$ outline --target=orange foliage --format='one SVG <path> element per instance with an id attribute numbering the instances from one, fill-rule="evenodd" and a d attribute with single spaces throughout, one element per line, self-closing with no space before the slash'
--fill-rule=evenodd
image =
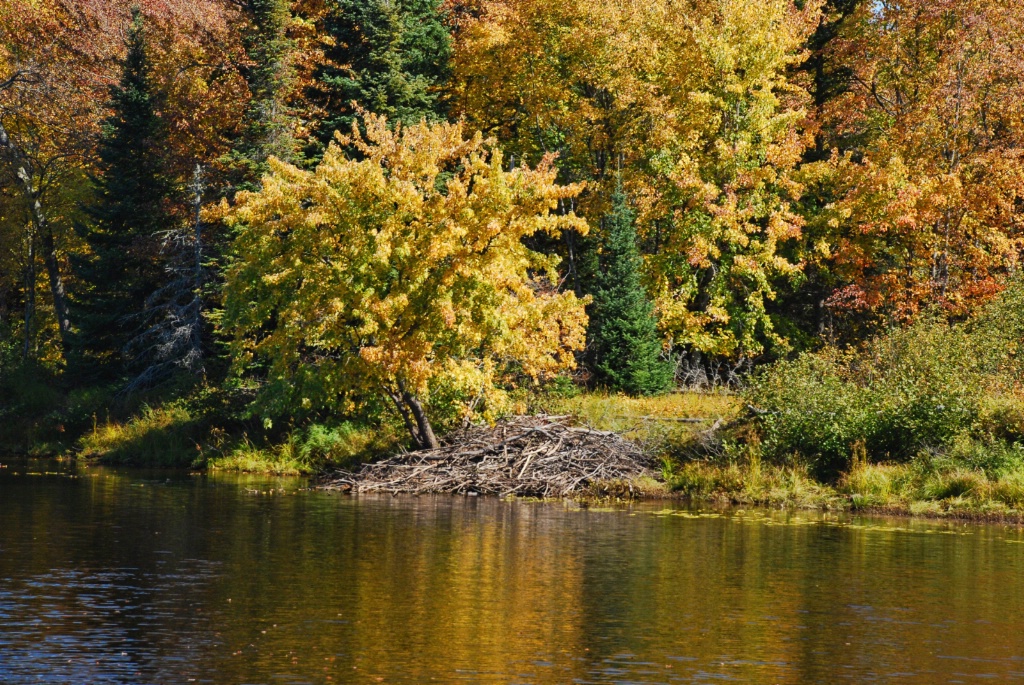
<path id="1" fill-rule="evenodd" d="M 1003 0 L 890 0 L 866 4 L 852 17 L 829 57 L 852 68 L 851 90 L 828 105 L 823 119 L 848 149 L 827 163 L 840 199 L 827 208 L 824 219 L 832 227 L 831 260 L 844 281 L 862 290 L 861 305 L 894 320 L 906 320 L 932 302 L 959 316 L 1000 289 L 1001 277 L 1016 267 L 1022 245 L 1020 201 L 1024 187 L 1024 64 L 1018 50 L 1024 39 L 1024 13 L 1017 4 Z"/>

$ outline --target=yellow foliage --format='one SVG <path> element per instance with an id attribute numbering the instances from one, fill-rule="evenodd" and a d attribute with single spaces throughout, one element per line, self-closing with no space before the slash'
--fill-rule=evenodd
<path id="1" fill-rule="evenodd" d="M 327 398 L 387 393 L 403 412 L 414 414 L 421 400 L 430 406 L 432 390 L 442 386 L 463 400 L 462 413 L 496 411 L 505 399 L 501 387 L 513 372 L 534 381 L 572 367 L 585 341 L 585 302 L 555 287 L 557 260 L 525 248 L 522 239 L 540 232 L 556 235 L 567 227 L 586 233 L 587 223 L 573 214 L 554 211 L 580 192 L 581 185 L 558 185 L 550 156 L 533 168 L 503 169 L 502 153 L 479 134 L 465 139 L 462 124 L 422 124 L 390 131 L 384 118 L 367 114 L 365 138 L 356 130 L 332 144 L 317 169 L 308 171 L 274 160 L 259 193 L 240 193 L 233 208 L 224 204 L 216 212 L 239 231 L 234 246 L 235 262 L 227 272 L 225 325 L 234 336 L 234 356 L 243 366 L 255 358 L 270 361 L 272 377 L 289 381 L 315 378 Z"/>
<path id="2" fill-rule="evenodd" d="M 566 178 L 596 179 L 593 188 L 608 187 L 619 174 L 639 213 L 639 234 L 649 250 L 647 276 L 665 334 L 676 344 L 723 356 L 750 353 L 784 342 L 774 331 L 764 303 L 775 297 L 775 282 L 797 274 L 803 265 L 792 246 L 799 246 L 803 222 L 794 209 L 803 189 L 793 175 L 811 139 L 808 93 L 789 76 L 806 55 L 804 44 L 820 20 L 820 2 L 795 3 L 790 0 L 653 0 L 641 3 L 624 0 L 597 0 L 581 3 L 558 0 L 483 0 L 478 19 L 469 20 L 458 33 L 454 82 L 458 110 L 473 124 L 509 143 L 509 148 L 527 160 L 556 149 Z M 594 223 L 605 209 L 606 192 L 582 197 L 582 212 Z"/>

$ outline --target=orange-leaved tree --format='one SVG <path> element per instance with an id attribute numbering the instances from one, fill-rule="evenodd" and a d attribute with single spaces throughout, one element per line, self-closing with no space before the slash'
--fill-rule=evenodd
<path id="1" fill-rule="evenodd" d="M 832 224 L 832 264 L 842 283 L 831 303 L 837 308 L 860 308 L 883 320 L 904 321 L 932 302 L 954 316 L 967 314 L 976 303 L 999 291 L 1002 276 L 1016 267 L 1022 245 L 1020 201 L 1024 193 L 1024 64 L 1018 51 L 1024 36 L 1024 9 L 1006 0 L 885 0 L 865 4 L 845 20 L 844 34 L 833 45 L 831 58 L 850 67 L 849 91 L 828 104 L 822 118 L 837 148 L 830 167 L 836 199 L 821 218 Z"/>
<path id="2" fill-rule="evenodd" d="M 438 446 L 430 414 L 457 406 L 462 415 L 494 415 L 506 398 L 504 381 L 517 377 L 540 379 L 572 367 L 585 339 L 584 301 L 557 288 L 556 259 L 529 250 L 521 240 L 538 232 L 586 231 L 586 222 L 570 213 L 556 213 L 559 203 L 580 193 L 579 185 L 557 185 L 551 157 L 532 168 L 503 169 L 501 151 L 479 134 L 465 139 L 462 124 L 423 124 L 390 130 L 384 117 L 365 116 L 365 138 L 354 126 L 352 134 L 331 145 L 317 169 L 309 171 L 274 160 L 259 193 L 239 193 L 236 206 L 215 210 L 239 232 L 234 245 L 234 263 L 227 271 L 224 325 L 233 336 L 233 357 L 242 369 L 253 363 L 268 363 L 270 378 L 293 385 L 306 406 L 319 401 L 352 404 L 369 395 L 386 395 L 394 403 L 418 448 Z M 358 158 L 347 157 L 345 149 L 358 151 Z"/>

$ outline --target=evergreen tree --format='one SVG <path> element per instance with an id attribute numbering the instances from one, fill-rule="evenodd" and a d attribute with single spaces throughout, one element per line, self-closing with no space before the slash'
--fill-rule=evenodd
<path id="1" fill-rule="evenodd" d="M 145 327 L 125 346 L 126 353 L 132 355 L 137 367 L 137 373 L 124 389 L 125 393 L 148 389 L 182 372 L 197 375 L 204 374 L 204 350 L 203 289 L 206 275 L 203 263 L 204 258 L 201 211 L 205 189 L 202 166 L 196 164 L 190 189 L 192 193 L 192 221 L 180 223 L 163 233 L 163 262 L 166 282 L 146 299 Z"/>
<path id="2" fill-rule="evenodd" d="M 89 221 L 76 227 L 90 248 L 88 253 L 73 261 L 80 286 L 73 303 L 77 321 L 76 352 L 81 361 L 109 376 L 124 371 L 123 347 L 137 331 L 146 299 L 159 286 L 161 279 L 158 232 L 168 225 L 166 205 L 172 187 L 161 169 L 158 152 L 164 148 L 164 129 L 157 113 L 145 32 L 141 14 L 136 7 L 127 36 L 127 53 L 122 64 L 122 78 L 110 90 L 110 115 L 104 122 L 99 148 L 94 202 L 85 208 Z"/>
<path id="3" fill-rule="evenodd" d="M 241 134 L 229 154 L 229 163 L 234 169 L 230 190 L 259 190 L 259 180 L 267 170 L 267 160 L 272 156 L 290 162 L 297 162 L 298 145 L 295 138 L 296 118 L 287 101 L 294 87 L 295 76 L 291 61 L 294 44 L 287 34 L 288 28 L 293 20 L 289 0 L 248 0 L 244 6 L 250 23 L 244 30 L 242 39 L 248 60 L 242 71 L 251 96 L 242 120 Z"/>
<path id="4" fill-rule="evenodd" d="M 319 99 L 326 115 L 317 133 L 320 143 L 326 147 L 337 130 L 348 133 L 356 114 L 352 102 L 372 113 L 383 115 L 392 123 L 412 124 L 424 119 L 431 121 L 443 119 L 444 110 L 437 89 L 447 81 L 451 51 L 451 37 L 444 23 L 439 0 L 333 0 L 323 27 L 334 43 L 327 51 L 328 64 L 320 69 L 316 75 L 318 93 L 313 94 L 314 99 Z"/>
<path id="5" fill-rule="evenodd" d="M 632 395 L 647 395 L 667 389 L 672 381 L 671 365 L 660 358 L 661 346 L 652 305 L 648 299 L 640 280 L 641 259 L 638 251 L 634 212 L 628 207 L 626 198 L 621 188 L 617 188 L 612 198 L 613 206 L 602 222 L 603 238 L 600 253 L 597 257 L 595 284 L 588 331 L 591 365 L 598 383 L 612 390 L 622 391 Z"/>

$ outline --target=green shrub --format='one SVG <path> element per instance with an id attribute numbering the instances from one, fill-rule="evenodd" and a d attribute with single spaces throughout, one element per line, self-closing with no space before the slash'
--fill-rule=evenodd
<path id="1" fill-rule="evenodd" d="M 336 465 L 350 465 L 369 456 L 375 452 L 376 443 L 382 434 L 381 429 L 345 422 L 337 426 L 331 427 L 320 424 L 311 425 L 297 437 L 297 451 L 300 462 L 314 470 L 318 470 L 328 463 Z"/>
<path id="2" fill-rule="evenodd" d="M 762 412 L 760 422 L 765 458 L 777 462 L 796 455 L 799 462 L 808 464 L 818 478 L 834 479 L 851 468 L 852 445 L 863 442 L 869 461 L 907 462 L 923 452 L 951 453 L 957 445 L 970 447 L 959 455 L 967 465 L 990 472 L 1021 461 L 1013 442 L 1024 432 L 1024 398 L 1016 392 L 1015 343 L 997 338 L 1001 352 L 993 348 L 993 340 L 979 322 L 957 326 L 927 320 L 906 330 L 893 332 L 854 350 L 828 349 L 774 365 L 753 379 L 745 398 Z"/>

